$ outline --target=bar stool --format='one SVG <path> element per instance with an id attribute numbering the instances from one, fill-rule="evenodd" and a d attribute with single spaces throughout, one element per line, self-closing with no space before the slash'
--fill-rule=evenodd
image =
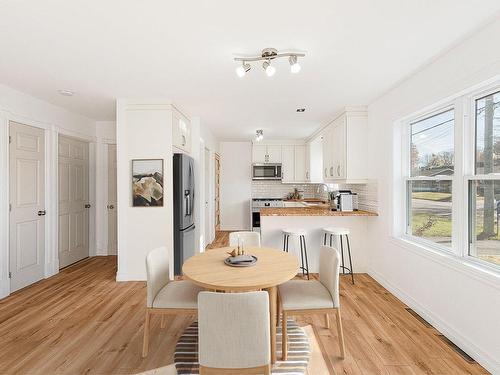
<path id="1" fill-rule="evenodd" d="M 307 279 L 309 280 L 308 258 L 307 256 L 306 241 L 305 237 L 306 235 L 306 231 L 302 229 L 287 229 L 282 229 L 283 235 L 283 251 L 289 252 L 289 242 L 290 236 L 294 237 L 298 237 L 300 245 L 301 259 L 301 268 L 303 276 L 307 274 Z M 305 264 L 304 262 L 305 259 Z"/>
<path id="2" fill-rule="evenodd" d="M 342 274 L 351 274 L 352 284 L 354 284 L 354 278 L 352 262 L 350 248 L 349 235 L 350 231 L 348 228 L 336 227 L 329 227 L 327 228 L 323 228 L 324 236 L 324 245 L 327 245 L 327 236 L 329 236 L 329 246 L 331 247 L 333 243 L 333 236 L 339 236 L 340 243 L 341 257 L 341 264 L 340 268 L 342 269 Z M 348 257 L 349 263 L 349 267 L 344 266 L 344 255 L 343 240 L 342 236 L 345 236 L 347 243 Z"/>

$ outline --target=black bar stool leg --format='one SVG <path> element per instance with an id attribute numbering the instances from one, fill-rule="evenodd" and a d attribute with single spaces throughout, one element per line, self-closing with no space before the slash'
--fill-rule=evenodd
<path id="1" fill-rule="evenodd" d="M 303 237 L 304 247 L 305 259 L 306 263 L 306 267 L 307 279 L 310 280 L 308 264 L 308 260 L 306 244 L 305 236 L 301 236 Z"/>
<path id="2" fill-rule="evenodd" d="M 333 236 L 331 233 L 330 235 L 329 242 L 331 248 L 332 246 L 333 240 Z"/>
<path id="3" fill-rule="evenodd" d="M 352 281 L 353 286 L 354 284 L 354 278 L 352 262 L 350 248 L 349 236 L 347 234 L 346 237 L 348 250 L 349 262 L 350 266 L 350 270 Z"/>
<path id="4" fill-rule="evenodd" d="M 328 244 L 327 243 L 327 234 L 325 231 L 324 238 L 324 245 Z"/>
<path id="5" fill-rule="evenodd" d="M 302 237 L 300 234 L 299 238 L 300 246 L 301 259 L 301 263 L 302 275 L 305 276 L 304 259 L 304 255 L 302 241 Z"/>
<path id="6" fill-rule="evenodd" d="M 283 237 L 283 250 L 285 253 L 286 249 L 286 234 L 284 234 Z"/>

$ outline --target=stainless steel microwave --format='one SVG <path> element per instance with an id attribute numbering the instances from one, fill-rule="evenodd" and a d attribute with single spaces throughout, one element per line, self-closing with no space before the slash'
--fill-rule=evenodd
<path id="1" fill-rule="evenodd" d="M 252 165 L 252 180 L 282 180 L 282 163 L 256 163 Z"/>

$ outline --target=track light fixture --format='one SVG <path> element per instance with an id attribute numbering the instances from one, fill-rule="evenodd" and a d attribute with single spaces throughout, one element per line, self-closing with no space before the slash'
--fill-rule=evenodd
<path id="1" fill-rule="evenodd" d="M 247 72 L 251 69 L 251 65 L 247 63 L 243 62 L 242 61 L 242 65 L 236 68 L 236 72 L 237 74 L 240 78 L 245 76 Z"/>
<path id="2" fill-rule="evenodd" d="M 286 52 L 280 53 L 277 49 L 271 48 L 267 48 L 262 51 L 260 56 L 235 57 L 234 60 L 242 63 L 242 65 L 236 68 L 236 72 L 239 77 L 243 77 L 251 68 L 250 62 L 263 61 L 263 68 L 265 72 L 268 77 L 272 77 L 276 73 L 276 69 L 271 63 L 273 59 L 284 57 L 288 57 L 290 65 L 290 70 L 293 74 L 300 72 L 301 68 L 298 62 L 298 57 L 304 57 L 306 53 L 290 52 Z"/>
<path id="3" fill-rule="evenodd" d="M 255 139 L 258 143 L 259 142 L 263 140 L 263 131 L 261 128 L 260 130 L 256 130 L 256 134 Z"/>

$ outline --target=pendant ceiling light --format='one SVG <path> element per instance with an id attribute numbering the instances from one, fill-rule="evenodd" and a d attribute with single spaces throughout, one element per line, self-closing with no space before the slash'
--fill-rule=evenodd
<path id="1" fill-rule="evenodd" d="M 273 48 L 267 48 L 262 51 L 260 56 L 236 57 L 235 56 L 234 60 L 243 64 L 236 68 L 236 72 L 239 77 L 244 77 L 251 68 L 250 62 L 264 61 L 262 66 L 265 72 L 268 77 L 272 77 L 276 72 L 276 68 L 272 64 L 272 60 L 279 58 L 284 58 L 288 57 L 290 66 L 290 71 L 295 74 L 301 71 L 301 67 L 298 61 L 298 57 L 304 57 L 306 53 L 298 52 L 278 52 L 278 50 Z"/>
<path id="2" fill-rule="evenodd" d="M 256 134 L 255 139 L 258 143 L 259 142 L 263 140 L 263 130 L 261 129 L 257 130 L 256 129 Z"/>

